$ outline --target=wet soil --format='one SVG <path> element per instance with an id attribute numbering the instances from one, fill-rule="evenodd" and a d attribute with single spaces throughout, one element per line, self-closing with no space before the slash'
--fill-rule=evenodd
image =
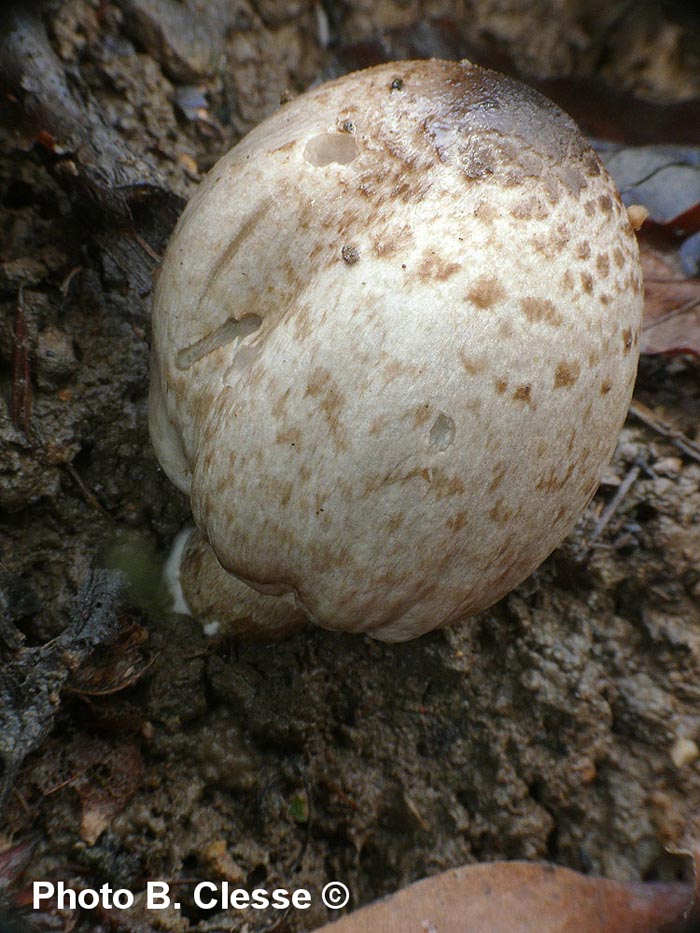
<path id="1" fill-rule="evenodd" d="M 192 884 L 200 879 L 251 887 L 305 887 L 316 893 L 331 878 L 348 884 L 355 907 L 432 873 L 468 862 L 511 858 L 542 859 L 616 879 L 674 879 L 689 871 L 678 851 L 698 840 L 700 814 L 700 464 L 642 422 L 630 416 L 601 489 L 565 544 L 515 592 L 478 618 L 400 646 L 312 630 L 270 647 L 205 636 L 195 620 L 168 612 L 159 576 L 171 541 L 188 520 L 188 504 L 161 472 L 149 443 L 146 421 L 151 278 L 179 208 L 218 157 L 280 102 L 374 50 L 381 30 L 394 30 L 384 43 L 429 54 L 461 54 L 474 45 L 507 57 L 525 77 L 593 75 L 662 103 L 700 95 L 700 82 L 683 15 L 661 14 L 655 5 L 570 3 L 536 4 L 393 1 L 314 4 L 303 0 L 167 3 L 162 0 L 70 0 L 41 7 L 40 16 L 68 88 L 34 109 L 30 126 L 9 101 L 0 149 L 0 588 L 7 618 L 25 641 L 3 646 L 6 665 L 23 649 L 52 642 L 74 619 L 75 596 L 92 567 L 119 567 L 130 578 L 121 616 L 126 635 L 92 666 L 109 680 L 104 689 L 82 687 L 71 675 L 53 706 L 53 729 L 21 763 L 0 828 L 2 846 L 32 843 L 25 874 L 12 878 L 6 900 L 19 912 L 31 880 L 47 878 L 98 888 L 103 882 L 141 892 L 150 877 L 180 882 L 182 911 L 145 911 L 142 895 L 129 913 L 23 914 L 41 930 L 311 930 L 329 918 L 317 895 L 306 912 L 205 911 L 192 903 Z M 700 368 L 696 358 L 655 358 L 642 360 L 635 397 L 691 439 L 700 440 Z M 634 482 L 605 527 L 596 531 L 601 514 L 632 470 Z M 82 136 L 75 108 L 98 130 Z"/>

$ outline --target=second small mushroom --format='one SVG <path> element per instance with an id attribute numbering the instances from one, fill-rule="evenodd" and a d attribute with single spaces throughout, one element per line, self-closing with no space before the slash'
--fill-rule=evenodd
<path id="1" fill-rule="evenodd" d="M 167 251 L 155 295 L 150 425 L 157 456 L 174 484 L 189 494 L 198 531 L 188 546 L 182 568 L 184 594 L 195 614 L 205 619 L 238 619 L 246 630 L 273 636 L 307 622 L 397 642 L 477 613 L 499 599 L 532 572 L 564 538 L 596 489 L 626 414 L 635 377 L 642 306 L 642 280 L 634 231 L 611 179 L 570 118 L 537 92 L 509 78 L 465 62 L 424 61 L 386 64 L 319 86 L 286 105 L 247 136 L 214 167 L 186 209 Z"/>

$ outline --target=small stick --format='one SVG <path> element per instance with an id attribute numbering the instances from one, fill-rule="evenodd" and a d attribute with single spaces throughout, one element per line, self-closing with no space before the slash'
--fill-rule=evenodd
<path id="1" fill-rule="evenodd" d="M 131 231 L 131 236 L 147 255 L 157 263 L 161 263 L 163 258 L 162 256 L 158 254 L 142 236 L 135 231 Z"/>
<path id="2" fill-rule="evenodd" d="M 31 417 L 32 403 L 29 358 L 29 345 L 27 325 L 24 310 L 23 287 L 19 288 L 15 314 L 12 366 L 11 415 L 12 423 L 18 430 L 22 430 L 27 440 L 31 442 Z"/>
<path id="3" fill-rule="evenodd" d="M 658 318 L 642 325 L 642 331 L 647 331 L 700 305 L 700 298 L 694 298 L 686 302 L 682 305 L 666 313 Z"/>
<path id="4" fill-rule="evenodd" d="M 643 404 L 635 400 L 630 407 L 630 413 L 662 436 L 667 438 L 685 454 L 690 458 L 700 463 L 700 445 L 675 428 L 660 420 L 652 410 Z"/>
<path id="5" fill-rule="evenodd" d="M 75 468 L 72 463 L 65 463 L 64 466 L 79 488 L 88 504 L 93 508 L 105 515 L 110 515 L 94 494 L 86 485 Z"/>
<path id="6" fill-rule="evenodd" d="M 640 465 L 634 465 L 629 471 L 617 489 L 615 494 L 604 510 L 593 531 L 589 539 L 588 543 L 589 549 L 606 527 L 629 491 L 639 477 L 641 469 Z"/>
<path id="7" fill-rule="evenodd" d="M 67 275 L 60 286 L 60 290 L 64 297 L 67 297 L 71 285 L 74 278 L 83 271 L 83 267 L 79 265 L 73 268 Z"/>

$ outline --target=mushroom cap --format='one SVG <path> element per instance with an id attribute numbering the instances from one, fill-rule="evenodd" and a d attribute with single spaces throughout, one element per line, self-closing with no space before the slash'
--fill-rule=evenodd
<path id="1" fill-rule="evenodd" d="M 564 538 L 596 489 L 628 409 L 636 371 L 643 288 L 636 239 L 613 182 L 570 118 L 537 92 L 503 75 L 470 64 L 434 60 L 385 64 L 321 85 L 280 108 L 217 163 L 189 203 L 169 244 L 154 296 L 150 427 L 157 454 L 171 481 L 190 494 L 194 519 L 225 569 L 266 594 L 292 593 L 309 619 L 326 628 L 368 633 L 383 640 L 404 640 L 487 608 L 531 573 Z"/>
<path id="2" fill-rule="evenodd" d="M 272 642 L 300 631 L 308 625 L 308 620 L 303 612 L 296 607 L 292 593 L 279 596 L 266 595 L 252 588 L 224 570 L 206 540 L 194 529 L 182 549 L 178 572 L 182 599 L 187 609 L 201 621 L 222 623 L 225 631 L 233 631 L 239 639 Z"/>

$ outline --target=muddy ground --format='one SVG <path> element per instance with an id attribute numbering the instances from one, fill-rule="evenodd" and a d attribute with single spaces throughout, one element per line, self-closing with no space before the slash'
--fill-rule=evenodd
<path id="1" fill-rule="evenodd" d="M 329 919 L 317 896 L 307 912 L 209 913 L 191 903 L 194 880 L 226 880 L 245 886 L 320 888 L 330 878 L 347 883 L 356 907 L 431 873 L 464 863 L 505 858 L 542 859 L 616 879 L 674 879 L 689 874 L 680 850 L 699 839 L 700 808 L 700 463 L 634 417 L 629 420 L 604 483 L 573 533 L 537 573 L 494 608 L 474 620 L 399 646 L 314 630 L 274 646 L 244 645 L 229 637 L 207 639 L 195 621 L 168 613 L 159 580 L 166 549 L 188 518 L 188 505 L 163 476 L 149 445 L 146 422 L 151 277 L 180 207 L 218 156 L 291 94 L 387 48 L 394 54 L 497 54 L 527 78 L 598 75 L 611 86 L 663 103 L 700 96 L 700 74 L 682 5 L 484 2 L 254 0 L 166 2 L 162 0 L 70 0 L 43 5 L 39 22 L 20 27 L 41 40 L 41 22 L 66 84 L 34 87 L 34 101 L 4 98 L 0 174 L 0 478 L 2 599 L 15 635 L 4 633 L 5 664 L 57 637 L 74 619 L 76 593 L 92 567 L 121 567 L 131 580 L 120 611 L 121 641 L 88 658 L 88 675 L 72 669 L 51 700 L 55 721 L 19 767 L 0 828 L 2 848 L 23 847 L 24 875 L 4 867 L 7 904 L 41 930 L 310 930 Z M 47 878 L 95 888 L 104 882 L 141 892 L 148 877 L 180 882 L 182 911 L 103 913 L 34 914 L 25 907 L 30 881 Z M 700 368 L 696 358 L 643 358 L 635 397 L 692 439 L 700 440 Z M 599 516 L 632 469 L 637 477 L 609 523 L 596 534 Z"/>

